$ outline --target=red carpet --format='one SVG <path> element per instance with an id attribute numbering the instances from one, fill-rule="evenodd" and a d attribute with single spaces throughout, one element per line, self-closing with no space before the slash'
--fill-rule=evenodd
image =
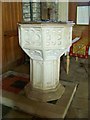
<path id="1" fill-rule="evenodd" d="M 23 75 L 19 74 L 21 75 L 18 74 L 20 73 L 12 72 L 10 73 L 9 73 L 5 75 L 4 76 L 6 77 L 3 77 L 2 82 L 2 90 L 4 90 L 18 94 L 23 88 L 24 90 L 25 85 L 29 82 L 29 77 L 26 77 L 26 76 L 22 74 Z"/>

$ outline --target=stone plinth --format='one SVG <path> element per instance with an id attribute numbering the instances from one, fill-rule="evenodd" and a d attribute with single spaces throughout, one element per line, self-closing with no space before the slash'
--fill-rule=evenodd
<path id="1" fill-rule="evenodd" d="M 63 24 L 59 23 L 47 23 L 41 22 L 43 23 L 37 22 L 39 23 L 20 24 L 19 25 L 19 43 L 21 47 L 30 58 L 30 82 L 25 88 L 26 96 L 27 94 L 28 98 L 42 101 L 47 101 L 59 99 L 62 95 L 64 93 L 65 89 L 60 83 L 59 79 L 60 67 L 60 57 L 67 51 L 68 47 L 70 47 L 72 43 L 72 28 L 73 24 L 67 23 Z"/>

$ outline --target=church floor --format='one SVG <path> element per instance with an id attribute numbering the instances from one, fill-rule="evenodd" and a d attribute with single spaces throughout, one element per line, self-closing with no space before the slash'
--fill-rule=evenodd
<path id="1" fill-rule="evenodd" d="M 60 80 L 68 81 L 72 81 L 76 83 L 78 83 L 78 87 L 75 95 L 71 104 L 67 113 L 66 118 L 88 118 L 88 102 L 89 102 L 88 99 L 88 72 L 90 68 L 90 65 L 88 65 L 88 60 L 84 59 L 79 59 L 76 63 L 75 58 L 71 57 L 73 58 L 70 58 L 70 67 L 69 74 L 67 75 L 65 70 L 66 64 L 66 58 L 64 57 L 62 62 L 61 63 L 61 71 Z M 29 74 L 29 63 L 28 63 L 21 65 L 13 69 L 15 71 L 21 73 L 25 73 Z M 5 106 L 3 106 L 2 109 L 3 117 L 8 113 L 11 111 L 12 111 L 12 109 Z M 30 119 L 35 119 L 35 117 L 31 117 Z"/>

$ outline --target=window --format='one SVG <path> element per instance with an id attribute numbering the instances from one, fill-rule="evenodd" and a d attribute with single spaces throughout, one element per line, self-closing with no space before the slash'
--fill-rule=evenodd
<path id="1" fill-rule="evenodd" d="M 85 25 L 89 25 L 89 15 L 90 17 L 89 12 L 90 6 L 77 6 L 77 13 L 76 24 Z"/>

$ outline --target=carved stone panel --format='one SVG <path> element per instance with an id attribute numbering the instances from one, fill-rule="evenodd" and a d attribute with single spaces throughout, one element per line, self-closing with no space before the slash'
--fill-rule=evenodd
<path id="1" fill-rule="evenodd" d="M 30 49 L 31 47 L 31 49 L 34 48 L 41 48 L 42 44 L 41 43 L 41 28 L 22 28 L 22 33 L 23 31 L 22 37 L 24 44 L 24 46 L 22 47 Z"/>
<path id="2" fill-rule="evenodd" d="M 31 24 L 25 25 L 25 24 L 20 27 L 22 28 L 19 28 L 19 35 L 20 33 L 19 37 L 19 39 L 20 37 L 19 42 L 22 48 L 29 56 L 30 57 L 33 59 L 43 60 L 44 59 L 56 59 L 64 53 L 70 46 L 72 42 L 72 25 L 71 27 L 68 25 L 52 24 L 47 24 L 43 23 L 45 24 L 35 24 L 33 27 L 33 24 Z"/>
<path id="3" fill-rule="evenodd" d="M 43 34 L 44 44 L 45 49 L 53 49 L 51 48 L 55 49 L 59 49 L 61 47 L 63 38 L 63 29 L 65 28 L 61 28 L 55 27 L 57 28 L 51 27 L 49 28 L 43 28 L 44 30 Z"/>

